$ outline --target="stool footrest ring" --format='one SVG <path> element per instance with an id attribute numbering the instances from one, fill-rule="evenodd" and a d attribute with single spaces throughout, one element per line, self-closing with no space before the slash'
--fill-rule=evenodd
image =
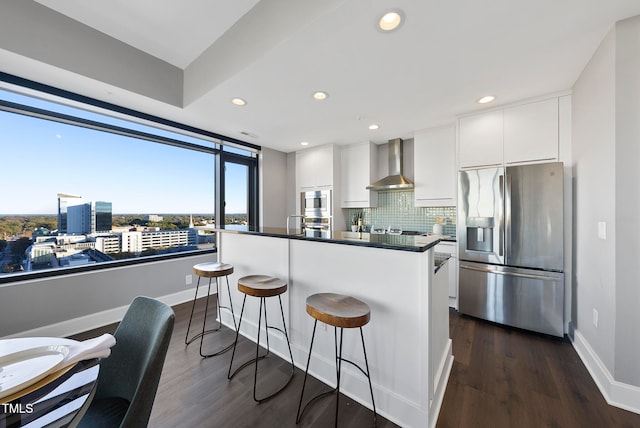
<path id="1" fill-rule="evenodd" d="M 246 301 L 247 294 L 244 295 L 240 317 L 236 331 L 236 338 L 233 346 L 233 350 L 228 375 L 229 380 L 241 370 L 255 363 L 253 394 L 254 401 L 261 403 L 273 397 L 287 387 L 291 381 L 295 373 L 295 368 L 285 320 L 282 302 L 280 295 L 278 297 L 283 326 L 283 329 L 268 324 L 266 302 L 266 297 L 259 297 L 260 303 L 256 347 L 256 357 L 242 364 L 232 372 L 233 361 L 238 340 Z M 281 387 L 268 395 L 259 398 L 256 393 L 258 368 L 258 362 L 266 357 L 270 354 L 269 335 L 269 329 L 273 329 L 279 331 L 284 334 L 288 348 L 291 360 L 291 372 L 286 381 Z M 260 337 L 262 329 L 262 317 L 264 314 L 264 326 L 267 345 L 265 355 L 259 355 L 260 347 Z"/>
<path id="2" fill-rule="evenodd" d="M 187 330 L 185 337 L 185 344 L 187 346 L 199 338 L 200 342 L 199 354 L 203 358 L 207 358 L 220 355 L 228 351 L 234 346 L 235 341 L 227 345 L 215 352 L 208 354 L 203 353 L 203 340 L 205 335 L 218 332 L 222 329 L 223 325 L 222 323 L 221 310 L 224 309 L 228 310 L 231 314 L 234 326 L 237 330 L 236 322 L 230 290 L 228 276 L 226 276 L 227 289 L 229 300 L 229 306 L 220 305 L 220 287 L 218 277 L 215 275 L 216 297 L 216 302 L 218 318 L 218 325 L 216 328 L 205 330 L 206 326 L 208 309 L 209 305 L 209 300 L 211 293 L 212 277 L 209 277 L 204 314 L 204 318 L 203 322 L 202 331 L 189 339 L 189 332 L 193 318 L 198 291 L 200 284 L 200 275 L 196 287 Z"/>
<path id="3" fill-rule="evenodd" d="M 197 339 L 204 335 L 205 335 L 217 332 L 221 329 L 221 327 L 217 327 L 217 328 L 212 329 L 201 332 L 195 335 L 191 338 L 187 340 L 185 340 L 185 344 L 188 345 L 190 344 Z"/>
<path id="4" fill-rule="evenodd" d="M 307 408 L 318 400 L 322 398 L 327 397 L 337 392 L 337 388 L 328 391 L 322 392 L 310 399 L 305 405 L 299 413 L 296 420 L 296 424 L 299 424 Z"/>

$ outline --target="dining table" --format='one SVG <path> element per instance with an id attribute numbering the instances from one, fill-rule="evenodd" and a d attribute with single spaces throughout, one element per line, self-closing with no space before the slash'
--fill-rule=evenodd
<path id="1" fill-rule="evenodd" d="M 89 406 L 94 396 L 100 367 L 99 362 L 101 356 L 109 355 L 111 343 L 105 345 L 104 338 L 90 343 L 84 347 L 83 343 L 71 339 L 50 337 L 0 339 L 0 428 L 29 427 L 75 427 Z"/>

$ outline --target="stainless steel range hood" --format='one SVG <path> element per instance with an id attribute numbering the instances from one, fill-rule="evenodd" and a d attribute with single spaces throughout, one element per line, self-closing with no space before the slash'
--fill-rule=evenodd
<path id="1" fill-rule="evenodd" d="M 367 189 L 379 191 L 382 190 L 399 190 L 414 189 L 414 183 L 403 175 L 403 140 L 399 138 L 389 140 L 388 146 L 389 154 L 389 175 L 367 186 Z"/>

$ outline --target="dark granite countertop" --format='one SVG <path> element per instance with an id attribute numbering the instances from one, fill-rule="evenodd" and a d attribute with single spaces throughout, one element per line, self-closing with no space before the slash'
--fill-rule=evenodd
<path id="1" fill-rule="evenodd" d="M 367 233 L 349 232 L 338 231 L 333 233 L 331 238 L 309 237 L 305 236 L 301 230 L 288 230 L 284 228 L 269 228 L 265 227 L 258 230 L 252 230 L 246 231 L 221 228 L 216 229 L 217 231 L 233 233 L 259 235 L 263 236 L 322 242 L 345 245 L 349 245 L 415 252 L 423 252 L 435 246 L 441 239 L 434 236 L 412 235 L 372 234 Z"/>

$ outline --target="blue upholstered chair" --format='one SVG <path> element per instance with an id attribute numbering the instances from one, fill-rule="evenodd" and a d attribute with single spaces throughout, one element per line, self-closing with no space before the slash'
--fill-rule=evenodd
<path id="1" fill-rule="evenodd" d="M 173 310 L 162 302 L 146 297 L 135 297 L 115 333 L 116 342 L 109 357 L 101 361 L 96 392 L 93 400 L 78 426 L 89 428 L 114 427 L 126 428 L 133 427 L 138 428 L 147 426 L 155 397 L 173 328 L 175 316 Z"/>

